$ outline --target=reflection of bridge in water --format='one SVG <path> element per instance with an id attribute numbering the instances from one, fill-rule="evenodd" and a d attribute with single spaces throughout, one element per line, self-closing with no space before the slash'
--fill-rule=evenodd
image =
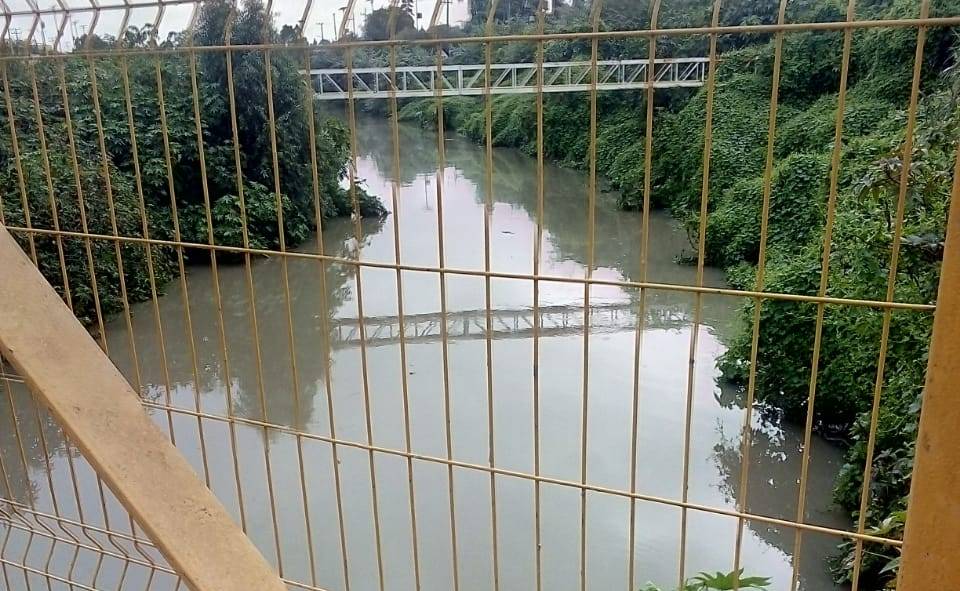
<path id="1" fill-rule="evenodd" d="M 508 309 L 491 309 L 490 314 L 490 337 L 498 339 L 533 337 L 535 320 L 539 319 L 539 335 L 546 337 L 582 333 L 585 323 L 584 306 L 568 305 L 540 306 L 535 317 L 534 308 Z M 637 303 L 623 303 L 592 305 L 589 310 L 589 326 L 592 333 L 605 333 L 631 330 L 636 327 Z M 446 330 L 448 340 L 470 340 L 487 338 L 487 312 L 483 309 L 450 312 L 446 313 Z M 443 317 L 439 312 L 403 315 L 403 335 L 407 343 L 420 343 L 438 341 L 442 339 Z M 650 304 L 645 307 L 645 328 L 681 328 L 691 323 L 686 305 Z M 363 317 L 366 342 L 371 345 L 384 345 L 399 342 L 401 334 L 400 316 Z M 333 347 L 347 347 L 360 345 L 360 323 L 358 318 L 340 318 L 333 321 L 331 328 L 331 339 Z"/>

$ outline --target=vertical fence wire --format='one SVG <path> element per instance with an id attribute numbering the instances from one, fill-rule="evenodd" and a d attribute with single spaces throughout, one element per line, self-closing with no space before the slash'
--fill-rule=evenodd
<path id="1" fill-rule="evenodd" d="M 894 301 L 910 177 L 913 159 L 914 131 L 916 123 L 927 27 L 918 27 L 909 101 L 901 159 L 901 168 L 898 180 L 898 191 L 895 227 L 891 243 L 891 251 L 885 297 L 886 301 Z M 885 309 L 883 316 L 875 382 L 870 414 L 870 419 L 857 523 L 857 532 L 864 531 L 870 498 L 874 456 L 881 399 L 883 389 L 892 318 L 892 312 Z M 858 591 L 862 569 L 863 545 L 862 541 L 855 541 L 855 548 L 851 590 Z M 921 0 L 920 18 L 929 17 L 930 0 Z"/>
<path id="2" fill-rule="evenodd" d="M 343 586 L 346 591 L 350 590 L 349 562 L 347 550 L 340 468 L 340 457 L 336 439 L 335 410 L 333 398 L 333 387 L 329 369 L 332 368 L 329 319 L 331 311 L 328 296 L 326 272 L 328 268 L 323 259 L 317 260 L 320 283 L 320 324 L 323 337 L 321 347 L 323 353 L 322 362 L 327 369 L 324 373 L 324 390 L 327 403 L 328 425 L 331 441 L 330 443 L 339 539 Z M 311 66 L 311 52 L 305 52 L 304 59 L 305 63 L 304 82 L 307 100 L 308 128 L 310 135 L 311 176 L 317 232 L 316 241 L 318 255 L 324 255 L 324 223 L 321 202 L 320 184 L 317 171 L 317 143 L 315 106 L 312 102 L 313 88 L 309 73 Z M 304 14 L 310 14 L 308 9 Z"/>
<path id="3" fill-rule="evenodd" d="M 305 74 L 303 82 L 303 99 L 309 137 L 308 147 L 310 157 L 312 197 L 317 219 L 321 218 L 319 187 L 317 172 L 316 136 L 313 99 L 309 77 L 310 62 L 309 51 L 304 49 Z M 316 545 L 313 529 L 313 521 L 311 515 L 303 446 L 303 437 L 296 435 L 297 453 L 297 467 L 300 480 L 300 489 L 306 534 L 310 584 L 316 587 L 318 583 L 318 577 L 316 559 Z M 301 36 L 310 17 L 313 4 L 312 0 L 308 0 L 298 26 Z M 300 408 L 300 392 L 298 388 L 295 400 L 295 424 L 301 425 Z M 291 347 L 290 354 L 293 359 L 296 355 L 296 349 Z M 290 326 L 292 344 L 292 318 L 288 320 Z"/>
<path id="4" fill-rule="evenodd" d="M 362 258 L 363 235 L 361 209 L 358 193 L 358 185 L 357 171 L 359 156 L 356 116 L 356 100 L 354 96 L 353 50 L 347 47 L 345 54 L 347 77 L 347 113 L 350 136 L 350 157 L 347 169 L 350 195 L 353 208 L 354 236 L 356 243 L 355 255 L 359 262 Z M 374 438 L 372 419 L 372 400 L 370 390 L 368 370 L 368 355 L 364 314 L 364 301 L 362 283 L 362 270 L 358 266 L 355 275 L 356 301 L 360 342 L 361 374 L 366 443 L 373 448 Z M 379 497 L 377 487 L 377 476 L 375 456 L 372 448 L 368 452 L 369 475 L 371 486 L 372 515 L 374 531 L 375 551 L 378 583 L 380 591 L 384 591 L 386 583 L 384 569 Z M 354 8 L 355 0 L 348 0 L 344 14 L 341 31 L 341 37 L 346 29 L 348 15 L 355 19 Z"/>
<path id="5" fill-rule="evenodd" d="M 443 54 L 441 46 L 437 44 L 435 52 L 436 78 L 437 82 L 434 89 L 437 121 L 437 170 L 435 174 L 438 263 L 441 269 L 446 266 L 446 260 L 444 243 L 443 208 L 444 184 L 446 169 L 446 158 L 443 92 Z M 447 462 L 453 462 L 452 406 L 450 383 L 448 333 L 447 278 L 446 272 L 439 272 L 442 373 L 445 451 Z M 451 563 L 453 591 L 460 591 L 459 549 L 457 531 L 454 472 L 452 463 L 447 463 L 447 474 L 451 551 Z M 438 36 L 437 29 L 443 0 L 437 0 L 430 21 L 430 30 Z"/>
<path id="6" fill-rule="evenodd" d="M 764 291 L 773 170 L 781 71 L 783 54 L 783 32 L 776 32 L 774 42 L 775 46 L 772 79 L 764 170 L 757 271 L 755 281 L 755 291 Z M 740 512 L 747 512 L 749 485 L 749 471 L 753 430 L 752 419 L 755 402 L 760 329 L 763 301 L 758 298 L 753 301 L 752 330 L 748 381 L 742 437 L 741 454 L 741 464 L 738 501 Z M 734 573 L 739 572 L 741 561 L 744 521 L 738 520 L 735 546 Z M 777 20 L 780 25 L 785 23 L 787 0 L 780 0 Z M 795 565 L 799 558 L 799 545 L 796 545 Z M 735 576 L 734 589 L 739 589 L 739 580 Z M 806 475 L 801 473 L 800 482 L 802 488 Z M 705 207 L 701 215 L 707 214 Z M 702 233 L 706 227 L 701 226 Z"/>
<path id="7" fill-rule="evenodd" d="M 416 591 L 422 588 L 419 539 L 414 479 L 414 466 L 412 456 L 412 437 L 406 336 L 403 273 L 398 266 L 402 263 L 400 232 L 400 210 L 401 176 L 399 113 L 397 94 L 397 45 L 391 45 L 389 58 L 390 62 L 390 123 L 392 146 L 391 152 L 393 171 L 393 180 L 391 184 L 391 205 L 393 221 L 394 245 L 394 261 L 397 266 L 396 273 L 396 280 L 400 367 L 400 374 L 403 415 L 403 429 L 404 451 L 408 454 L 406 458 L 407 485 L 410 519 L 412 565 Z M 395 41 L 400 8 L 398 0 L 391 0 L 388 28 L 390 39 Z"/>
<path id="8" fill-rule="evenodd" d="M 489 41 L 484 44 L 484 77 L 485 171 L 485 184 L 483 226 L 483 269 L 488 272 L 492 271 L 491 260 L 491 237 L 492 211 L 494 206 L 493 125 L 492 69 L 493 43 Z M 488 463 L 492 469 L 496 464 L 495 455 L 494 389 L 492 295 L 492 280 L 489 275 L 484 278 L 485 334 L 485 373 L 487 404 Z M 496 475 L 491 471 L 490 475 L 489 490 L 491 506 L 491 530 L 493 591 L 500 591 L 500 568 L 498 543 L 497 496 Z M 495 31 L 495 18 L 499 0 L 491 0 L 488 7 L 485 26 L 486 34 L 492 37 Z"/>
<path id="9" fill-rule="evenodd" d="M 543 591 L 543 571 L 541 497 L 541 483 L 537 478 L 541 473 L 541 377 L 540 363 L 541 357 L 540 282 L 537 278 L 541 272 L 544 225 L 545 177 L 544 98 L 544 43 L 541 38 L 537 41 L 536 58 L 536 170 L 537 176 L 536 187 L 535 238 L 533 246 L 532 272 L 534 277 L 532 281 L 533 310 L 532 361 L 532 404 L 534 499 L 534 519 L 535 591 Z M 545 0 L 538 0 L 537 33 L 543 35 L 545 28 Z"/>
<path id="10" fill-rule="evenodd" d="M 591 43 L 589 114 L 587 201 L 587 255 L 585 277 L 588 281 L 593 276 L 595 261 L 596 199 L 597 187 L 597 132 L 598 70 L 599 38 L 594 36 Z M 579 464 L 581 484 L 586 485 L 588 474 L 588 436 L 590 344 L 590 305 L 591 285 L 587 280 L 583 286 L 583 312 L 582 381 Z M 583 487 L 580 492 L 580 530 L 579 559 L 580 591 L 587 591 L 587 490 Z M 593 33 L 597 33 L 600 29 L 603 0 L 595 0 L 590 7 L 590 20 Z"/>
<path id="11" fill-rule="evenodd" d="M 656 54 L 656 36 L 651 36 L 648 40 L 649 45 L 646 72 L 644 144 L 644 171 L 642 195 L 640 262 L 640 282 L 646 282 L 648 273 L 648 262 L 650 239 L 650 216 L 652 185 L 652 166 L 654 107 L 654 85 Z M 636 494 L 638 484 L 637 480 L 639 441 L 639 422 L 641 407 L 641 366 L 643 350 L 643 335 L 645 323 L 645 312 L 648 290 L 640 287 L 637 307 L 633 362 L 633 385 L 631 405 L 631 417 L 629 475 L 629 491 Z M 631 497 L 629 513 L 627 581 L 628 591 L 632 590 L 637 583 L 636 577 L 637 531 L 636 499 Z M 657 30 L 661 1 L 655 0 L 651 8 L 650 21 L 650 30 Z"/>
<path id="12" fill-rule="evenodd" d="M 233 77 L 233 52 L 230 48 L 233 28 L 237 17 L 237 6 L 235 2 L 231 2 L 224 29 L 224 42 L 227 47 L 225 52 L 227 85 L 235 177 L 240 218 L 242 244 L 246 248 L 250 247 L 249 226 L 246 209 L 237 115 L 236 94 Z M 256 299 L 256 292 L 253 274 L 253 264 L 249 253 L 244 253 L 244 274 L 247 288 L 249 319 L 255 357 L 254 368 L 256 378 L 258 399 L 264 417 L 266 413 L 266 399 L 263 375 L 263 367 Z M 232 421 L 229 426 L 230 430 L 230 439 L 241 525 L 244 531 L 248 531 L 244 506 L 244 496 L 240 473 L 236 428 Z M 227 379 L 225 392 L 228 417 L 234 417 L 233 395 Z M 322 232 L 318 230 L 318 235 L 322 236 Z"/>

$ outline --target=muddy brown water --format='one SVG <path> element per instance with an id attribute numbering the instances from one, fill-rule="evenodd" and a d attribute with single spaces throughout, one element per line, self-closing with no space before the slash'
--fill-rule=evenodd
<path id="1" fill-rule="evenodd" d="M 284 576 L 332 590 L 344 583 L 330 443 L 308 435 L 330 438 L 328 402 L 332 401 L 337 439 L 366 444 L 365 399 L 370 401 L 370 439 L 377 448 L 405 449 L 402 375 L 407 381 L 412 452 L 434 458 L 446 458 L 440 283 L 436 272 L 402 272 L 406 366 L 401 367 L 396 271 L 365 267 L 360 274 L 366 347 L 359 338 L 356 268 L 301 258 L 288 260 L 289 306 L 280 257 L 253 261 L 256 327 L 244 265 L 220 262 L 219 273 L 226 361 L 210 267 L 190 266 L 186 299 L 177 280 L 158 301 L 163 329 L 162 347 L 151 302 L 133 305 L 133 348 L 123 317 L 111 320 L 107 332 L 111 357 L 149 400 L 214 415 L 234 414 L 283 426 L 266 434 L 255 425 L 239 423 L 233 433 L 224 421 L 156 409 L 149 412 L 182 450 L 238 519 L 242 516 L 253 540 L 275 564 L 278 552 Z M 742 395 L 722 382 L 715 364 L 733 333 L 738 299 L 705 295 L 693 373 L 688 501 L 733 511 L 744 493 L 749 511 L 786 520 L 795 518 L 803 438 L 799 427 L 754 416 L 747 491 L 740 490 Z M 640 360 L 636 491 L 655 498 L 681 498 L 688 369 L 696 297 L 689 293 L 651 289 L 646 296 Z M 637 290 L 597 284 L 590 289 L 586 479 L 594 486 L 629 491 Z M 544 281 L 539 284 L 540 475 L 575 483 L 581 479 L 584 295 L 582 284 Z M 589 249 L 586 177 L 583 173 L 547 165 L 541 260 L 544 275 L 582 278 L 592 257 L 594 278 L 640 280 L 641 215 L 617 210 L 611 194 L 597 197 L 595 247 Z M 509 471 L 534 473 L 533 352 L 533 287 L 529 280 L 492 278 L 490 288 L 494 449 L 496 466 Z M 586 496 L 586 583 L 589 590 L 636 589 L 648 580 L 672 588 L 678 578 L 682 513 L 678 508 L 644 499 L 636 502 L 636 582 L 627 584 L 630 499 L 591 490 Z M 77 459 L 77 501 L 61 435 L 48 419 L 39 430 L 25 394 L 13 387 L 20 427 L 14 431 L 6 401 L 0 409 L 0 451 L 15 498 L 39 509 L 123 529 L 125 517 L 109 494 L 104 515 L 94 475 Z M 383 221 L 365 222 L 359 248 L 349 219 L 329 222 L 322 237 L 326 253 L 384 263 L 394 262 L 394 217 L 398 218 L 403 264 L 438 266 L 436 134 L 402 125 L 399 210 Z M 453 459 L 467 464 L 488 465 L 489 449 L 485 279 L 450 273 L 445 278 L 448 330 L 447 371 Z M 495 272 L 531 274 L 536 233 L 537 162 L 514 150 L 494 151 L 490 263 Z M 484 269 L 484 148 L 449 136 L 442 179 L 445 265 L 457 269 Z M 421 588 L 446 591 L 454 588 L 447 466 L 436 461 L 414 460 L 413 475 Z M 453 471 L 459 590 L 493 590 L 490 473 L 458 466 Z M 380 589 L 371 489 L 370 455 L 363 448 L 338 446 L 349 581 L 353 590 Z M 406 457 L 374 454 L 384 589 L 415 589 Z M 506 474 L 496 476 L 497 540 L 500 590 L 535 589 L 534 481 Z M 542 588 L 563 591 L 580 589 L 580 490 L 545 482 L 540 489 Z M 687 515 L 685 572 L 728 571 L 733 567 L 737 519 L 690 510 Z M 742 562 L 748 573 L 773 577 L 773 589 L 788 589 L 795 560 L 794 530 L 749 520 L 744 527 Z M 690 243 L 666 213 L 651 213 L 649 281 L 693 285 L 696 268 L 674 262 Z M 811 453 L 806 520 L 819 525 L 850 526 L 831 504 L 831 485 L 841 463 L 841 450 L 816 437 Z M 359 176 L 390 207 L 393 171 L 388 122 L 361 120 Z M 799 565 L 803 590 L 834 589 L 824 564 L 841 540 L 804 533 Z M 101 566 L 94 587 L 142 589 L 150 574 L 135 565 L 126 572 L 110 558 Z M 66 573 L 72 554 L 61 548 L 54 551 L 53 571 Z M 74 576 L 92 578 L 96 562 L 84 559 L 74 565 Z M 11 534 L 7 554 L 26 547 L 25 536 Z M 725 285 L 720 270 L 706 269 L 707 285 Z M 305 510 L 309 515 L 315 570 L 311 576 Z M 194 335 L 186 331 L 184 301 L 188 301 Z M 17 441 L 24 440 L 28 470 L 24 473 Z M 170 578 L 157 574 L 153 588 L 166 588 Z M 291 327 L 295 349 L 296 381 L 289 348 Z M 238 491 L 232 447 L 236 447 L 241 495 Z M 10 586 L 25 587 L 11 569 Z M 45 552 L 42 539 L 30 551 Z M 316 251 L 315 240 L 299 250 Z M 302 445 L 303 473 L 296 448 Z"/>

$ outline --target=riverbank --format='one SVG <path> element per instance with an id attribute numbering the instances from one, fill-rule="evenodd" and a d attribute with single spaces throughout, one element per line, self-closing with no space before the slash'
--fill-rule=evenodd
<path id="1" fill-rule="evenodd" d="M 847 91 L 829 258 L 823 256 L 836 116 L 838 79 L 830 70 L 838 36 L 814 33 L 791 36 L 783 60 L 815 75 L 798 77 L 793 69 L 783 72 L 771 171 L 764 285 L 757 285 L 773 45 L 761 45 L 723 54 L 714 104 L 705 263 L 722 267 L 735 287 L 810 296 L 820 293 L 822 263 L 830 262 L 823 279 L 829 296 L 882 301 L 891 280 L 897 301 L 929 304 L 935 301 L 952 170 L 952 138 L 957 136 L 956 73 L 930 74 L 925 79 L 908 181 L 912 191 L 925 197 L 906 201 L 898 266 L 891 272 L 905 116 L 913 41 L 905 37 L 864 35 L 861 51 L 883 47 L 888 57 L 903 52 L 903 60 L 865 61 Z M 756 361 L 756 400 L 783 411 L 787 419 L 802 425 L 811 411 L 815 430 L 847 442 L 846 463 L 834 486 L 836 501 L 857 521 L 867 457 L 873 457 L 866 529 L 884 527 L 884 535 L 901 535 L 931 326 L 930 314 L 893 314 L 889 326 L 899 345 L 887 349 L 881 396 L 875 394 L 884 314 L 865 308 L 829 307 L 818 324 L 816 306 L 774 300 L 763 304 Z M 706 96 L 703 90 L 677 99 L 659 98 L 655 115 L 651 205 L 670 210 L 695 244 L 699 229 Z M 620 194 L 620 207 L 632 210 L 642 203 L 644 116 L 646 110 L 641 93 L 611 93 L 598 98 L 597 169 Z M 587 164 L 590 117 L 586 95 L 545 96 L 543 152 L 548 159 L 580 169 Z M 536 154 L 536 103 L 533 95 L 496 97 L 492 106 L 494 144 Z M 752 360 L 752 308 L 749 304 L 740 312 L 729 350 L 718 363 L 727 379 L 745 389 Z M 444 100 L 444 125 L 481 144 L 486 137 L 483 99 L 453 97 Z M 865 557 L 861 585 L 881 589 L 896 570 L 896 551 L 884 549 Z M 436 125 L 436 99 L 405 103 L 399 118 L 428 128 Z M 815 407 L 809 409 L 812 351 L 817 329 L 822 335 Z M 853 544 L 847 544 L 834 569 L 839 581 L 847 581 L 852 571 Z M 875 398 L 881 403 L 874 449 L 868 450 L 871 411 Z M 940 36 L 928 47 L 931 57 L 949 53 L 950 38 Z"/>

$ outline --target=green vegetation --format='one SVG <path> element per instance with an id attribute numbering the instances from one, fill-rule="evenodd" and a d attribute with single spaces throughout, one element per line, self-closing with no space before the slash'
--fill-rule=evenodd
<path id="1" fill-rule="evenodd" d="M 91 233 L 240 246 L 269 249 L 301 242 L 316 225 L 315 198 L 323 217 L 350 214 L 351 198 L 341 186 L 349 156 L 347 129 L 316 111 L 297 71 L 307 56 L 296 51 L 251 51 L 235 51 L 230 68 L 237 94 L 236 123 L 242 173 L 237 181 L 227 62 L 224 53 L 149 55 L 4 62 L 0 76 L 12 100 L 0 110 L 6 140 L 0 144 L 0 213 L 5 224 Z M 894 245 L 900 253 L 892 290 L 897 301 L 935 303 L 960 119 L 960 74 L 957 70 L 958 40 L 953 31 L 931 27 L 927 35 L 912 151 L 903 151 L 917 30 L 868 28 L 853 33 L 826 292 L 840 298 L 885 300 Z M 770 174 L 768 237 L 765 260 L 759 261 L 774 45 L 770 36 L 734 34 L 717 39 L 721 55 L 714 102 L 705 261 L 726 268 L 734 286 L 755 289 L 758 263 L 765 264 L 764 290 L 814 296 L 820 289 L 844 34 L 840 31 L 793 32 L 784 37 L 777 123 Z M 884 313 L 867 307 L 824 307 L 813 419 L 818 430 L 848 442 L 847 460 L 835 485 L 836 502 L 858 520 Z M 899 310 L 889 314 L 889 336 L 865 521 L 871 533 L 897 537 L 903 528 L 931 324 L 929 314 Z M 17 237 L 84 322 L 120 309 L 123 289 L 130 301 L 145 300 L 180 270 L 172 247 L 37 234 Z M 752 368 L 756 374 L 756 400 L 801 423 L 809 412 L 812 354 L 819 310 L 815 304 L 766 300 L 762 306 L 756 365 L 751 368 L 752 301 L 741 311 L 741 328 L 720 365 L 725 377 L 745 388 Z M 702 194 L 706 90 L 656 93 L 651 205 L 670 209 L 696 242 Z M 643 205 L 645 105 L 643 93 L 623 92 L 598 96 L 597 168 L 626 209 Z M 588 165 L 590 108 L 582 95 L 550 95 L 544 98 L 544 152 L 550 159 L 576 168 Z M 493 144 L 536 152 L 536 98 L 517 94 L 493 99 Z M 239 46 L 297 39 L 289 28 L 277 33 L 259 0 L 249 0 L 237 17 L 230 42 Z M 444 99 L 444 124 L 477 141 L 485 141 L 484 102 L 475 98 Z M 648 27 L 650 4 L 647 0 L 608 0 L 602 17 L 604 30 Z M 895 577 L 898 561 L 894 550 L 873 546 L 864 558 L 861 589 L 881 589 Z M 723 2 L 722 24 L 768 24 L 776 20 L 776 0 Z M 227 0 L 209 0 L 200 14 L 195 41 L 208 46 L 222 43 L 229 6 Z M 838 0 L 803 0 L 788 5 L 789 22 L 843 21 L 846 6 Z M 710 21 L 710 4 L 681 0 L 661 15 L 660 27 L 702 26 Z M 917 1 L 875 0 L 857 7 L 860 20 L 917 17 Z M 550 33 L 589 29 L 587 1 L 561 6 L 546 24 Z M 531 1 L 500 2 L 498 32 L 530 31 Z M 604 39 L 598 45 L 600 59 L 645 58 L 648 48 L 644 38 Z M 658 56 L 704 55 L 709 41 L 704 35 L 658 39 Z M 589 59 L 592 47 L 582 38 L 546 42 L 545 60 Z M 398 117 L 427 127 L 437 124 L 436 100 L 406 101 Z M 493 46 L 495 62 L 534 62 L 536 43 L 514 41 Z M 483 62 L 482 44 L 442 45 L 450 63 Z M 436 51 L 426 46 L 403 46 L 398 59 L 403 64 L 435 63 Z M 279 191 L 275 189 L 273 147 L 270 143 L 266 71 L 272 75 Z M 693 578 L 684 590 L 725 589 L 734 573 Z M 387 38 L 387 12 L 374 10 L 364 32 L 371 40 Z M 343 64 L 344 51 L 322 45 L 309 59 L 314 66 Z M 402 39 L 427 34 L 414 28 L 411 3 L 404 0 L 397 28 Z M 387 49 L 354 50 L 353 65 L 388 64 Z M 474 20 L 463 31 L 440 27 L 441 38 L 481 32 L 484 2 L 476 2 Z M 834 565 L 839 582 L 850 579 L 854 548 L 847 544 Z M 383 215 L 381 204 L 357 187 L 361 215 Z M 901 174 L 909 180 L 903 203 L 903 233 L 895 246 Z M 960 0 L 934 3 L 934 15 L 960 14 Z M 131 46 L 148 44 L 149 31 L 131 30 L 122 41 Z M 309 144 L 317 146 L 319 193 L 314 195 Z M 764 588 L 765 579 L 741 579 L 740 588 Z M 185 252 L 188 262 L 204 262 L 206 253 Z M 94 46 L 111 47 L 115 39 L 89 39 Z M 164 42 L 173 46 L 190 43 L 180 34 Z"/>
<path id="2" fill-rule="evenodd" d="M 917 35 L 914 29 L 869 29 L 853 34 L 827 283 L 828 296 L 882 301 L 886 296 L 904 161 L 905 131 Z M 843 42 L 843 33 L 822 31 L 785 35 L 770 185 L 765 290 L 815 296 L 820 286 Z M 745 35 L 720 38 L 721 57 L 714 107 L 705 257 L 709 264 L 725 267 L 734 286 L 756 288 L 774 49 L 771 38 Z M 935 303 L 957 141 L 960 136 L 960 74 L 957 70 L 958 38 L 950 29 L 929 30 L 922 61 L 921 88 L 905 199 L 894 294 L 898 302 Z M 835 501 L 858 520 L 884 313 L 872 308 L 825 306 L 813 414 L 815 429 L 848 442 L 847 460 L 836 483 Z M 894 537 L 902 533 L 932 319 L 928 313 L 892 312 L 869 493 L 866 529 Z M 691 93 L 658 93 L 655 116 L 651 203 L 654 207 L 668 207 L 688 230 L 695 251 L 701 200 L 706 89 Z M 756 397 L 767 408 L 781 409 L 788 420 L 804 423 L 808 410 L 817 305 L 767 300 L 762 306 L 756 369 Z M 643 203 L 645 106 L 641 92 L 599 95 L 597 165 L 624 208 L 639 208 Z M 589 107 L 584 95 L 544 97 L 545 155 L 562 164 L 585 168 L 588 159 Z M 495 97 L 492 106 L 494 144 L 536 153 L 535 96 Z M 721 363 L 724 376 L 745 389 L 750 368 L 753 305 L 750 301 L 742 312 L 740 332 Z M 485 141 L 483 100 L 459 98 L 443 100 L 445 125 L 477 141 Z M 892 549 L 872 546 L 864 556 L 861 588 L 881 589 L 894 579 L 899 559 Z M 776 13 L 776 2 L 730 4 L 720 19 L 725 24 L 770 22 Z M 845 7 L 834 0 L 817 0 L 791 6 L 790 21 L 843 20 Z M 917 17 L 918 2 L 887 0 L 858 7 L 858 19 Z M 405 103 L 399 118 L 431 127 L 437 122 L 435 99 Z M 494 61 L 534 61 L 534 43 L 496 45 Z M 551 40 L 544 46 L 547 57 L 589 58 L 589 47 Z M 703 53 L 706 39 L 688 39 L 681 45 L 666 42 L 658 46 L 658 56 Z M 556 30 L 585 27 L 585 13 L 567 9 L 550 25 Z M 834 566 L 838 581 L 848 581 L 852 570 L 853 546 L 846 543 Z M 606 21 L 628 28 L 645 26 L 646 2 L 631 12 Z M 646 48 L 600 45 L 601 57 L 644 57 Z M 692 9 L 668 17 L 703 24 L 704 12 Z M 955 0 L 935 5 L 933 14 L 958 14 L 960 5 Z M 519 45 L 527 49 L 523 59 L 514 59 Z"/>
<path id="3" fill-rule="evenodd" d="M 768 578 L 762 577 L 744 577 L 742 568 L 739 572 L 730 572 L 725 574 L 720 572 L 712 573 L 703 572 L 687 581 L 679 591 L 729 591 L 735 589 L 751 590 L 763 590 L 768 589 L 770 582 Z M 663 591 L 661 587 L 650 584 L 643 587 L 638 591 Z"/>
<path id="4" fill-rule="evenodd" d="M 389 8 L 379 8 L 371 12 L 367 17 L 364 23 L 364 38 L 370 40 L 384 40 L 390 38 L 389 22 L 391 11 Z M 397 14 L 395 28 L 398 34 L 408 34 L 413 31 L 415 26 L 413 17 L 407 10 L 403 9 Z"/>
<path id="5" fill-rule="evenodd" d="M 351 198 L 340 185 L 349 158 L 348 133 L 342 124 L 315 113 L 315 137 L 311 137 L 308 116 L 311 103 L 298 70 L 304 56 L 294 52 L 274 52 L 270 57 L 276 130 L 280 193 L 275 192 L 272 151 L 270 141 L 264 52 L 238 51 L 233 54 L 232 72 L 236 91 L 236 121 L 243 183 L 238 186 L 225 53 L 199 53 L 195 82 L 189 53 L 167 54 L 160 60 L 149 54 L 91 60 L 75 54 L 62 60 L 8 61 L 2 77 L 13 101 L 1 116 L 6 139 L 0 146 L 0 182 L 8 191 L 0 197 L 0 213 L 8 225 L 31 226 L 54 229 L 54 214 L 61 230 L 202 243 L 243 246 L 244 216 L 251 248 L 278 248 L 281 230 L 288 246 L 303 241 L 316 224 L 309 142 L 316 144 L 321 216 L 347 215 L 352 211 Z M 104 315 L 121 309 L 123 288 L 131 302 L 151 297 L 150 270 L 158 290 L 179 271 L 173 248 L 122 242 L 17 235 L 28 252 L 35 252 L 42 272 L 71 303 L 77 316 L 87 323 L 94 321 L 98 305 Z M 260 1 L 250 0 L 238 13 L 231 40 L 234 45 L 257 44 L 278 36 Z M 200 45 L 220 45 L 230 5 L 224 0 L 205 2 L 198 21 L 195 42 Z M 362 215 L 380 215 L 384 212 L 378 201 L 357 188 Z M 131 29 L 122 41 L 127 45 L 146 45 L 150 32 Z M 194 97 L 201 113 L 203 161 L 198 147 Z M 206 253 L 186 251 L 187 263 L 209 260 Z M 92 46 L 112 47 L 114 39 L 87 39 Z M 172 35 L 166 45 L 188 44 L 183 35 Z M 135 161 L 128 105 L 131 109 L 138 157 Z M 10 126 L 16 129 L 17 147 L 10 142 Z M 159 99 L 158 81 L 162 82 L 163 102 Z M 282 231 L 278 219 L 278 207 L 282 207 Z M 19 150 L 21 169 L 13 151 Z"/>

